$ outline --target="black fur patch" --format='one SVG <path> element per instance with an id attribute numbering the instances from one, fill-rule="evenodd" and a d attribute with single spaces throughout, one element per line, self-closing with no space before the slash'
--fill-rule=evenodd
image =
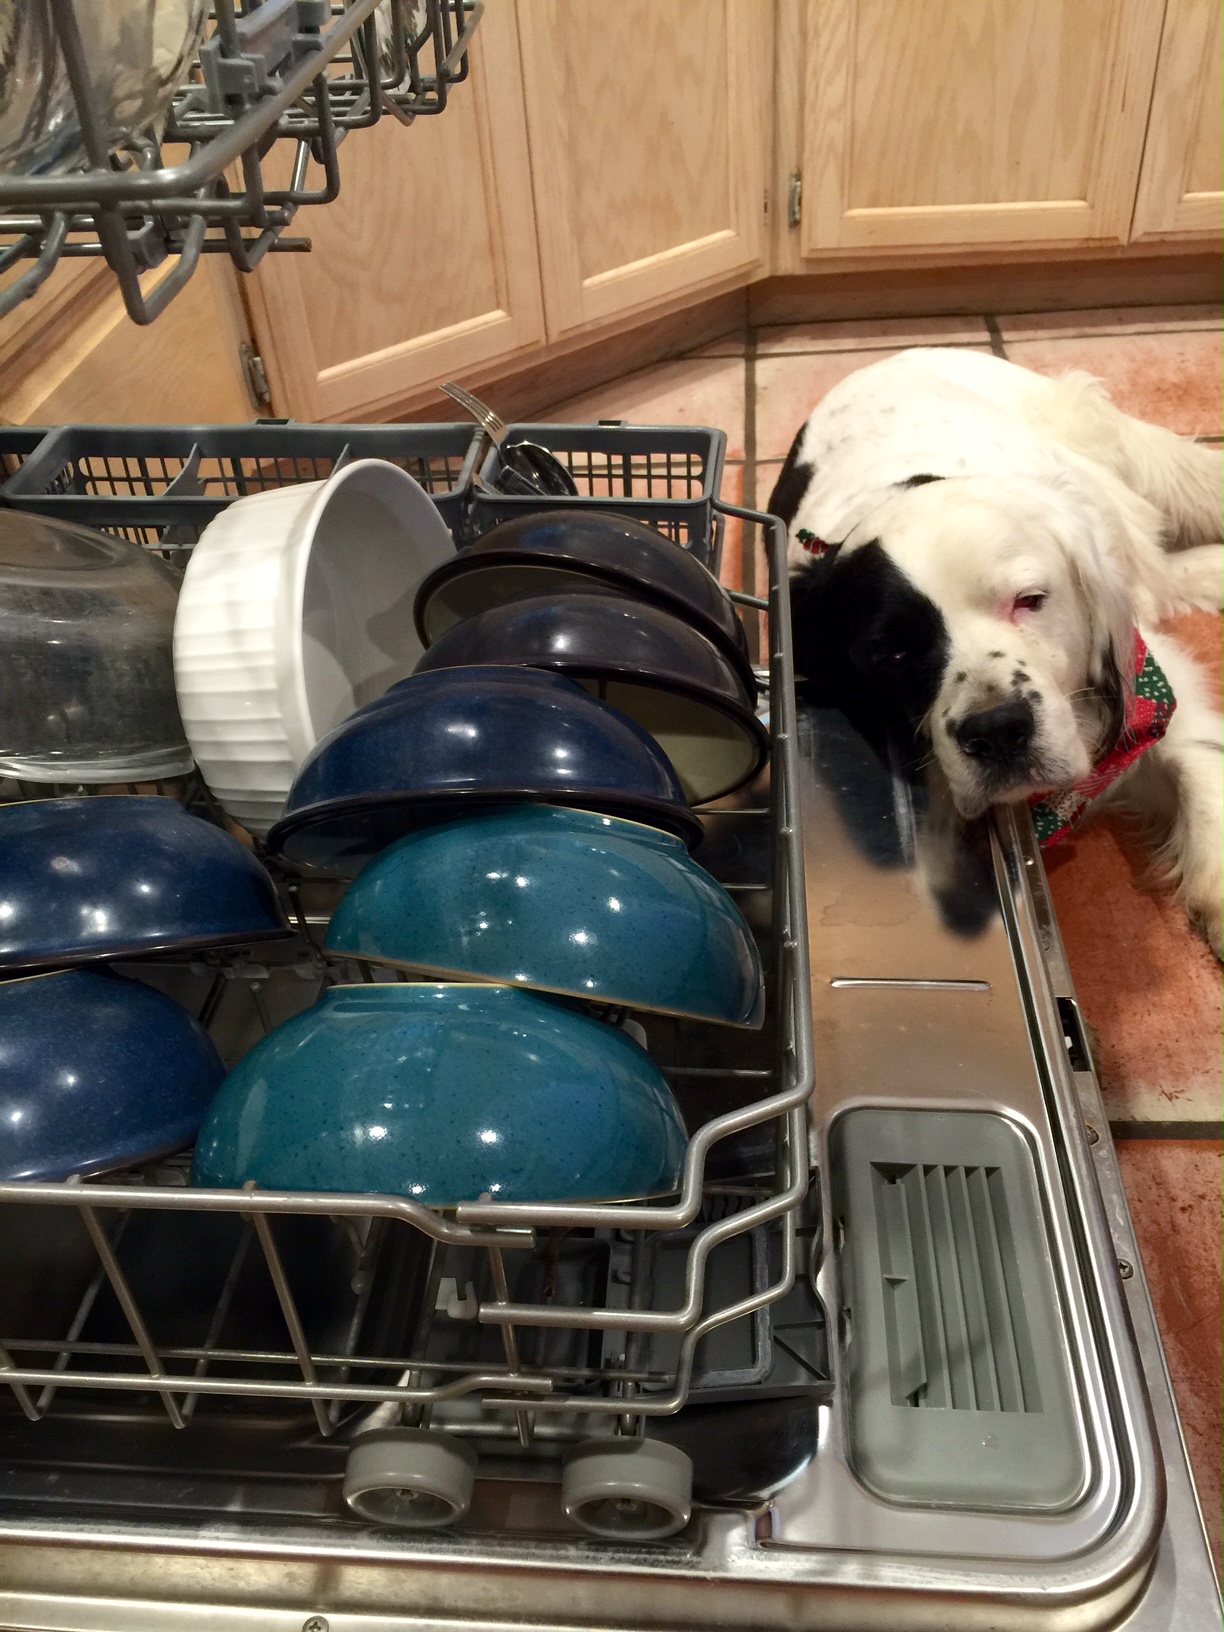
<path id="1" fill-rule="evenodd" d="M 898 485 L 904 489 L 912 489 L 945 479 L 937 475 L 923 473 L 914 475 L 906 479 Z"/>
<path id="2" fill-rule="evenodd" d="M 782 519 L 789 527 L 793 521 L 814 473 L 812 467 L 799 459 L 799 450 L 805 427 L 801 427 L 790 448 L 770 498 L 767 508 L 769 513 Z"/>
<path id="3" fill-rule="evenodd" d="M 796 573 L 790 586 L 796 665 L 816 696 L 856 714 L 864 707 L 884 724 L 914 726 L 927 714 L 935 699 L 947 661 L 949 646 L 945 623 L 936 605 L 910 582 L 876 540 L 844 556 L 816 560 Z"/>
<path id="4" fill-rule="evenodd" d="M 1095 666 L 1096 672 L 1093 676 L 1102 707 L 1103 717 L 1101 740 L 1098 754 L 1106 752 L 1118 739 L 1124 727 L 1126 714 L 1123 681 L 1111 646 L 1107 646 L 1099 657 Z"/>

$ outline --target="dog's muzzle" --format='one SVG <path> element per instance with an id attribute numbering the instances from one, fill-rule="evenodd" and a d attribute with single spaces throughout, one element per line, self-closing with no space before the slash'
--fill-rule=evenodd
<path id="1" fill-rule="evenodd" d="M 1016 697 L 968 716 L 955 727 L 953 735 L 962 752 L 983 770 L 995 773 L 1018 773 L 1026 768 L 1033 739 L 1036 732 L 1036 719 L 1031 705 L 1023 698 Z"/>

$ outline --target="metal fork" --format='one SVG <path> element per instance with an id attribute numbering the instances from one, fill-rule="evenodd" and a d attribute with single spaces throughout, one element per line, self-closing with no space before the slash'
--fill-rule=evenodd
<path id="1" fill-rule="evenodd" d="M 493 410 L 464 388 L 453 382 L 444 382 L 440 388 L 471 415 L 484 429 L 496 447 L 500 448 L 508 433 L 508 427 Z"/>
<path id="2" fill-rule="evenodd" d="M 534 443 L 521 440 L 507 445 L 508 427 L 495 412 L 464 388 L 452 382 L 444 382 L 441 389 L 470 414 L 481 427 L 499 453 L 501 467 L 496 479 L 495 491 L 518 496 L 576 497 L 577 489 L 571 474 L 549 450 Z M 478 472 L 474 481 L 481 490 L 489 487 Z"/>

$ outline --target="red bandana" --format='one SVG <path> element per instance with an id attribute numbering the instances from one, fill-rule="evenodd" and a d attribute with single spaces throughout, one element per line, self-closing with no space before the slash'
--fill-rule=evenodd
<path id="1" fill-rule="evenodd" d="M 1031 797 L 1029 802 L 1039 843 L 1044 848 L 1066 839 L 1091 804 L 1143 754 L 1164 736 L 1177 703 L 1165 676 L 1136 629 L 1134 637 L 1135 689 L 1122 729 L 1112 747 L 1094 767 L 1088 777 L 1071 789 Z"/>

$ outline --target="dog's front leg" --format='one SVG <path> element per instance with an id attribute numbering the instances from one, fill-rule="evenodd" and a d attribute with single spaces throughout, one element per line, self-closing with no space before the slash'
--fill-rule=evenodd
<path id="1" fill-rule="evenodd" d="M 1178 703 L 1164 738 L 1138 761 L 1119 786 L 1120 801 L 1157 829 L 1163 841 L 1159 857 L 1177 883 L 1179 895 L 1194 926 L 1202 933 L 1218 957 L 1224 957 L 1224 722 L 1206 698 L 1199 672 L 1186 654 L 1168 636 L 1147 636 L 1148 642 L 1172 685 Z"/>

